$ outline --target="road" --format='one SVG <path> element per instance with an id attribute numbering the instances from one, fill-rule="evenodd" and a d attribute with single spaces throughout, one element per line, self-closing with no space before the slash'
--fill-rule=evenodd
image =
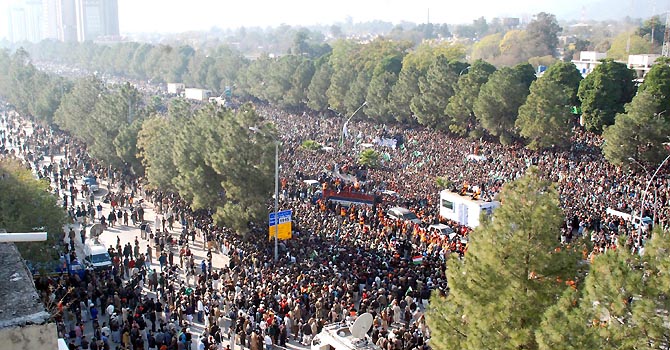
<path id="1" fill-rule="evenodd" d="M 115 227 L 108 226 L 98 238 L 99 242 L 107 247 L 111 246 L 116 247 L 118 239 L 122 246 L 129 243 L 133 246 L 136 239 L 140 242 L 140 252 L 145 253 L 147 245 L 151 246 L 154 254 L 150 268 L 160 271 L 160 266 L 155 256 L 155 248 L 152 240 L 142 239 L 139 224 L 134 226 L 130 220 L 129 225 L 115 225 Z M 156 225 L 163 217 L 162 213 L 157 213 L 149 199 L 142 197 L 144 191 L 139 191 L 133 199 L 133 203 L 140 203 L 144 210 L 144 222 L 149 222 L 152 232 L 156 232 Z M 100 182 L 100 190 L 95 193 L 95 205 L 102 204 L 102 214 L 106 217 L 112 209 L 110 203 L 104 203 L 103 199 L 110 190 L 117 193 L 121 190 L 117 187 L 111 185 L 104 180 Z M 78 257 L 82 260 L 84 256 L 84 246 L 79 233 L 82 226 L 78 223 L 64 225 L 65 238 L 64 242 L 70 244 L 68 234 L 71 227 L 75 232 L 75 250 Z M 201 235 L 197 235 L 194 243 L 189 242 L 189 246 L 194 256 L 197 270 L 200 266 L 199 262 L 206 259 L 207 251 L 204 246 L 204 242 Z M 198 349 L 198 335 L 202 333 L 205 325 L 194 320 L 190 328 L 193 338 L 192 349 Z M 228 265 L 228 257 L 213 249 L 212 264 L 215 269 L 219 269 Z M 85 326 L 85 337 L 90 340 L 93 336 L 92 323 L 89 319 Z M 182 228 L 177 219 L 171 232 L 177 240 Z M 102 327 L 102 321 L 109 325 L 109 315 L 105 315 L 103 310 L 99 308 L 100 312 L 99 321 Z M 286 346 L 290 349 L 306 349 L 304 345 L 292 341 Z M 22 128 L 27 136 L 32 134 L 32 128 L 29 123 Z M 84 204 L 86 200 L 79 195 L 76 199 L 74 206 Z M 53 158 L 53 163 L 58 163 L 65 158 L 61 153 Z M 76 174 L 76 187 L 80 189 L 82 174 Z M 155 297 L 155 294 L 145 287 L 144 295 L 148 297 Z M 39 166 L 48 166 L 51 161 L 47 156 Z M 179 256 L 178 247 L 172 247 L 175 257 Z M 112 342 L 110 337 L 110 348 L 115 349 L 117 344 Z M 65 194 L 70 195 L 69 191 L 60 191 L 60 198 Z M 8 148 L 18 151 L 17 147 L 6 144 Z M 224 340 L 222 349 L 228 344 L 228 340 Z M 181 280 L 186 282 L 185 276 L 181 274 Z M 6 125 L 0 125 L 0 129 L 6 129 Z M 127 210 L 131 209 L 127 206 L 120 209 Z M 86 243 L 92 237 L 85 237 Z M 239 345 L 235 345 L 234 349 L 240 349 Z M 56 183 L 52 180 L 52 186 Z M 147 319 L 148 327 L 150 323 Z"/>

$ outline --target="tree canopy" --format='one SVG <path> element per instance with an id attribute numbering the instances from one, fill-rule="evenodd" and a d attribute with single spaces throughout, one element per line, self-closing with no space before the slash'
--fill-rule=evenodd
<path id="1" fill-rule="evenodd" d="M 24 232 L 47 231 L 47 240 L 42 242 L 29 242 L 17 243 L 18 248 L 24 258 L 42 262 L 49 261 L 59 257 L 55 247 L 63 237 L 63 228 L 66 222 L 66 214 L 62 207 L 58 205 L 56 196 L 50 193 L 48 180 L 37 180 L 32 172 L 21 165 L 18 161 L 9 159 L 0 159 L 0 216 L 0 227 L 10 232 Z"/>
<path id="2" fill-rule="evenodd" d="M 505 185 L 500 195 L 503 205 L 494 212 L 492 220 L 486 220 L 470 234 L 469 248 L 464 259 L 453 257 L 447 261 L 447 276 L 450 287 L 449 294 L 445 297 L 434 294 L 426 315 L 432 334 L 431 342 L 435 348 L 464 349 L 536 349 L 539 340 L 535 333 L 542 321 L 542 316 L 569 287 L 565 282 L 575 278 L 579 256 L 573 249 L 557 249 L 556 237 L 563 219 L 556 190 L 552 184 L 540 178 L 536 170 L 531 170 L 524 177 Z"/>
<path id="3" fill-rule="evenodd" d="M 588 130 L 597 132 L 602 131 L 603 127 L 614 123 L 614 118 L 616 114 L 624 111 L 624 105 L 631 101 L 636 91 L 634 83 L 635 77 L 633 71 L 627 68 L 625 64 L 606 59 L 593 70 L 580 84 L 578 91 L 578 96 L 582 105 L 582 110 L 585 126 Z"/>

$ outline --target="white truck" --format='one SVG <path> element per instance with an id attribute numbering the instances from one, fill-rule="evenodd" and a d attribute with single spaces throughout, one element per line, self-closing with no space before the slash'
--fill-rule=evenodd
<path id="1" fill-rule="evenodd" d="M 462 196 L 458 193 L 452 192 L 448 190 L 444 190 L 440 192 L 439 215 L 441 220 L 450 220 L 469 227 L 474 228 L 480 224 L 480 215 L 491 216 L 494 210 L 500 206 L 500 202 L 496 201 L 485 201 L 472 199 L 469 195 Z"/>
<path id="2" fill-rule="evenodd" d="M 636 216 L 610 208 L 606 208 L 606 214 L 623 219 L 624 221 L 628 221 L 633 223 L 634 229 L 640 227 L 640 223 L 642 223 L 642 231 L 646 231 L 650 230 L 653 226 L 653 220 L 649 217 L 645 216 L 645 217 Z"/>
<path id="3" fill-rule="evenodd" d="M 168 83 L 167 86 L 167 90 L 169 94 L 180 94 L 185 89 L 185 85 L 181 83 Z"/>
<path id="4" fill-rule="evenodd" d="M 184 98 L 193 100 L 204 101 L 208 101 L 211 94 L 210 90 L 194 88 L 186 88 L 184 91 Z"/>

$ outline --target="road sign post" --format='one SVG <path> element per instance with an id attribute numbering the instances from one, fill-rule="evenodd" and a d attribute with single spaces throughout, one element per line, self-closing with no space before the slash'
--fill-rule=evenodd
<path id="1" fill-rule="evenodd" d="M 286 210 L 278 212 L 278 220 L 275 219 L 275 213 L 270 213 L 269 218 L 269 239 L 274 238 L 276 232 L 277 239 L 282 240 L 292 239 L 292 210 Z"/>

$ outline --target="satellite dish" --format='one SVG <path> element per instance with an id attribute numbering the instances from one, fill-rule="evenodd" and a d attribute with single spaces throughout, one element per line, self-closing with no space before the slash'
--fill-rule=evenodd
<path id="1" fill-rule="evenodd" d="M 365 313 L 360 315 L 350 327 L 350 331 L 353 337 L 359 339 L 363 339 L 371 327 L 373 323 L 373 316 L 369 313 Z"/>
<path id="2" fill-rule="evenodd" d="M 97 223 L 95 224 L 93 224 L 89 229 L 89 236 L 92 238 L 96 239 L 103 233 L 104 229 L 104 228 L 101 224 Z"/>

